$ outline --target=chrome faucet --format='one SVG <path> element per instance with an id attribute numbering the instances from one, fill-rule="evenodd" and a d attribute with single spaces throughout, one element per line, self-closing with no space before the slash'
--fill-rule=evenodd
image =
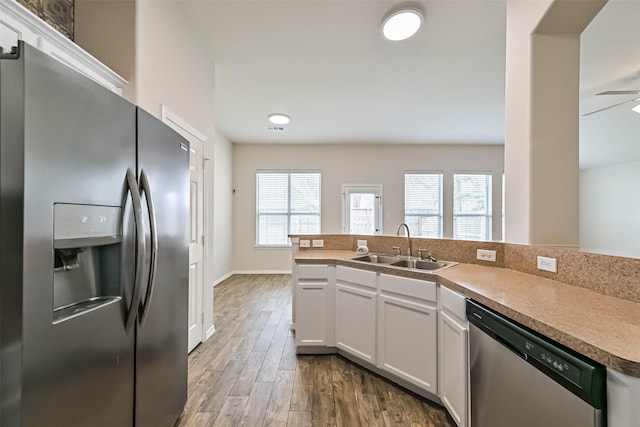
<path id="1" fill-rule="evenodd" d="M 397 236 L 400 236 L 400 231 L 403 226 L 406 228 L 406 235 L 408 243 L 408 248 L 407 255 L 411 257 L 411 244 L 410 233 L 408 225 L 405 223 L 401 223 L 398 227 L 396 233 Z"/>

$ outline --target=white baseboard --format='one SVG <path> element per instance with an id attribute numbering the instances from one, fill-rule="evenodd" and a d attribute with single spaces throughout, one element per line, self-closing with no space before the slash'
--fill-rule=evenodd
<path id="1" fill-rule="evenodd" d="M 205 341 L 212 337 L 215 332 L 215 326 L 213 325 L 206 331 L 205 340 Z"/>
<path id="2" fill-rule="evenodd" d="M 234 274 L 252 275 L 265 274 L 265 275 L 272 274 L 292 274 L 292 270 L 238 270 L 231 272 Z"/>
<path id="3" fill-rule="evenodd" d="M 229 272 L 223 276 L 215 280 L 214 279 L 213 286 L 214 287 L 221 283 L 225 280 L 231 277 L 234 273 L 235 272 Z"/>

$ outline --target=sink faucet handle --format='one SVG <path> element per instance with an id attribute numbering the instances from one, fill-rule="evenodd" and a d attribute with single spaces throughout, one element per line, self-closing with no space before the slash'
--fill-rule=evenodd
<path id="1" fill-rule="evenodd" d="M 432 255 L 427 249 L 418 249 L 419 255 L 422 260 L 426 260 L 434 262 L 437 262 L 437 259 L 434 257 Z M 425 257 L 423 256 L 423 252 L 427 252 L 427 256 Z"/>
<path id="2" fill-rule="evenodd" d="M 397 253 L 397 255 L 401 255 L 401 248 L 398 246 L 392 246 L 392 249 L 396 251 Z"/>

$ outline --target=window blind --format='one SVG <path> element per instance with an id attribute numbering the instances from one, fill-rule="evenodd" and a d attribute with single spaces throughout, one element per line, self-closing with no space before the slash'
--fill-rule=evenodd
<path id="1" fill-rule="evenodd" d="M 491 175 L 483 174 L 454 174 L 454 237 L 455 239 L 478 240 L 491 240 Z"/>
<path id="2" fill-rule="evenodd" d="M 415 236 L 426 237 L 442 237 L 442 174 L 436 173 L 407 173 L 405 176 L 405 221 L 409 227 L 411 234 Z"/>
<path id="3" fill-rule="evenodd" d="M 289 245 L 288 234 L 311 234 L 320 232 L 320 173 L 282 173 L 267 172 L 256 174 L 257 204 L 257 245 L 276 246 Z"/>

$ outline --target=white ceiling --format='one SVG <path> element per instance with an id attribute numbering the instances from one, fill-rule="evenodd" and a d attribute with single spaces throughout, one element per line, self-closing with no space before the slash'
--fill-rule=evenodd
<path id="1" fill-rule="evenodd" d="M 425 12 L 424 26 L 415 37 L 402 42 L 385 41 L 380 35 L 379 22 L 400 2 L 388 0 L 181 0 L 184 12 L 211 51 L 216 66 L 215 87 L 216 127 L 232 141 L 238 143 L 427 143 L 504 144 L 505 0 L 450 0 L 413 2 Z M 589 112 L 635 96 L 596 97 L 595 93 L 606 90 L 640 89 L 640 56 L 635 45 L 640 38 L 640 0 L 610 0 L 581 36 L 581 113 Z M 640 144 L 634 143 L 640 133 L 640 115 L 629 111 L 636 103 L 631 103 L 581 119 L 581 166 L 586 167 L 633 159 L 640 160 Z M 281 111 L 293 119 L 284 132 L 268 131 L 267 114 Z"/>
<path id="2" fill-rule="evenodd" d="M 381 38 L 379 26 L 382 19 L 399 2 L 378 0 L 200 1 L 186 0 L 183 4 L 186 15 L 204 36 L 216 63 L 216 126 L 235 143 L 277 142 L 296 143 L 467 143 L 503 144 L 504 133 L 505 5 L 503 1 L 417 1 L 425 13 L 424 26 L 416 36 L 403 42 L 391 42 Z M 268 132 L 267 114 L 282 111 L 293 119 L 284 132 Z"/>

